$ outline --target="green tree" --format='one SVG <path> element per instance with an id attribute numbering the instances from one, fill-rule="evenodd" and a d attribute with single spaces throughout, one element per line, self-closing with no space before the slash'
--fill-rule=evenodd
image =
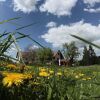
<path id="1" fill-rule="evenodd" d="M 36 64 L 37 60 L 37 52 L 38 48 L 33 48 L 33 50 L 29 44 L 24 51 L 23 53 L 22 51 L 22 56 L 25 63 L 25 64 L 29 65 L 33 65 Z"/>
<path id="2" fill-rule="evenodd" d="M 84 65 L 89 65 L 89 52 L 86 46 L 84 46 L 83 54 L 82 63 Z"/>
<path id="3" fill-rule="evenodd" d="M 89 51 L 88 49 L 89 53 L 89 59 L 90 63 L 89 61 L 90 65 L 96 64 L 96 57 L 97 59 L 96 54 L 92 46 L 90 44 L 89 46 Z"/>
<path id="4" fill-rule="evenodd" d="M 46 62 L 52 61 L 53 57 L 53 53 L 51 49 L 49 48 L 39 48 L 37 51 L 37 58 L 40 63 L 45 64 L 46 64 Z"/>
<path id="5" fill-rule="evenodd" d="M 100 49 L 100 46 L 93 43 L 89 41 L 82 37 L 76 35 L 72 35 L 71 33 L 71 36 L 77 39 L 86 43 L 99 49 Z M 98 57 L 96 57 L 96 63 L 99 64 L 99 60 L 100 58 Z"/>
<path id="6" fill-rule="evenodd" d="M 71 67 L 73 63 L 74 65 L 76 61 L 78 56 L 79 56 L 78 48 L 76 47 L 75 42 L 70 42 L 72 43 L 67 44 L 69 43 L 65 43 L 63 46 L 64 55 L 67 60 L 69 60 L 69 63 Z"/>

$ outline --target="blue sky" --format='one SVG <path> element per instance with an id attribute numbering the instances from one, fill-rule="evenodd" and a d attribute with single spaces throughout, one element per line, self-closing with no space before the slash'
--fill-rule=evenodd
<path id="1" fill-rule="evenodd" d="M 23 17 L 15 22 L 23 26 L 29 24 L 36 22 L 37 24 L 20 31 L 26 34 L 31 34 L 30 36 L 34 39 L 41 43 L 43 45 L 47 47 L 50 47 L 54 49 L 58 49 L 61 48 L 63 43 L 70 43 L 71 41 L 75 41 L 77 45 L 80 49 L 80 51 L 82 51 L 85 44 L 71 37 L 69 34 L 72 34 L 79 35 L 94 43 L 99 44 L 100 44 L 100 0 L 0 0 L 0 21 L 11 18 L 16 17 Z M 6 30 L 11 31 L 13 31 L 18 26 L 14 26 L 10 24 L 5 24 L 1 26 L 0 27 L 0 31 L 2 32 Z M 22 49 L 25 49 L 27 46 L 32 44 L 32 42 L 31 41 L 27 39 L 24 39 L 19 42 L 19 43 Z M 97 48 L 95 53 L 100 54 L 99 50 Z"/>

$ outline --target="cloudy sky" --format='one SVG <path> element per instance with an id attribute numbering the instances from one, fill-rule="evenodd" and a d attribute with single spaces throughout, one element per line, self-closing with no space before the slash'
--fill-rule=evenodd
<path id="1" fill-rule="evenodd" d="M 32 23 L 36 23 L 36 24 L 32 26 L 20 31 L 26 34 L 30 34 L 31 37 L 39 42 L 43 45 L 47 47 L 52 47 L 50 48 L 56 49 L 61 48 L 62 44 L 68 42 L 66 43 L 70 43 L 72 41 L 76 41 L 77 46 L 80 48 L 80 52 L 85 44 L 71 37 L 70 34 L 74 34 L 80 36 L 81 36 L 86 39 L 91 41 L 92 42 L 97 44 L 100 45 L 100 0 L 0 0 L 0 21 L 11 18 L 16 17 L 23 17 L 19 20 L 15 22 L 19 24 L 20 25 L 26 25 Z M 0 31 L 2 32 L 6 30 L 11 31 L 12 31 L 17 27 L 10 24 L 5 24 L 1 26 L 0 27 Z M 25 39 L 23 39 L 20 43 L 21 48 L 23 49 L 27 47 L 27 45 L 31 45 L 33 43 L 29 40 Z M 100 54 L 100 50 L 96 49 L 96 53 L 99 55 Z"/>

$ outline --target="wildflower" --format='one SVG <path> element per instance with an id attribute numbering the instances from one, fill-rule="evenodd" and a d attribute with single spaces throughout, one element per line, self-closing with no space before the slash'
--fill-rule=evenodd
<path id="1" fill-rule="evenodd" d="M 7 68 L 12 69 L 16 69 L 17 67 L 13 64 L 9 64 L 8 63 Z"/>
<path id="2" fill-rule="evenodd" d="M 87 80 L 91 80 L 91 77 L 87 77 Z"/>
<path id="3" fill-rule="evenodd" d="M 61 72 L 57 72 L 57 75 L 60 76 L 63 74 Z"/>
<path id="4" fill-rule="evenodd" d="M 5 77 L 3 78 L 3 82 L 2 80 L 4 86 L 11 87 L 14 83 L 14 85 L 18 86 L 23 83 L 23 80 L 32 78 L 32 76 L 28 74 L 24 74 L 16 73 L 7 73 L 9 74 L 5 73 Z"/>
<path id="5" fill-rule="evenodd" d="M 50 76 L 50 74 L 44 71 L 41 71 L 39 74 L 39 76 L 43 76 L 46 77 Z"/>
<path id="6" fill-rule="evenodd" d="M 9 87 L 10 87 L 14 84 L 17 86 L 23 82 L 22 78 L 23 78 L 22 74 L 9 74 L 11 75 L 7 75 L 3 80 L 3 85 Z"/>
<path id="7" fill-rule="evenodd" d="M 3 71 L 1 74 L 4 76 L 7 76 L 8 72 L 7 71 Z"/>
<path id="8" fill-rule="evenodd" d="M 49 70 L 49 73 L 52 74 L 55 72 L 53 70 Z"/>
<path id="9" fill-rule="evenodd" d="M 79 73 L 79 76 L 84 76 L 84 74 L 83 73 Z"/>
<path id="10" fill-rule="evenodd" d="M 23 75 L 24 79 L 31 79 L 32 78 L 32 74 L 25 74 Z"/>
<path id="11" fill-rule="evenodd" d="M 76 79 L 80 78 L 77 74 L 75 77 Z"/>
<path id="12" fill-rule="evenodd" d="M 82 80 L 91 80 L 93 78 L 89 77 L 85 77 L 87 78 L 82 78 Z"/>
<path id="13" fill-rule="evenodd" d="M 45 72 L 47 70 L 45 68 L 41 68 L 40 70 L 41 72 Z"/>
<path id="14" fill-rule="evenodd" d="M 82 78 L 82 80 L 88 80 L 86 78 Z"/>

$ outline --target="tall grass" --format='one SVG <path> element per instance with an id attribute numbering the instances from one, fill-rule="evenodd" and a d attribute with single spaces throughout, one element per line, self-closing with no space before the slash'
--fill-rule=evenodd
<path id="1" fill-rule="evenodd" d="M 19 40 L 24 39 L 22 38 L 27 38 L 31 40 L 32 42 L 37 44 L 41 47 L 44 48 L 44 46 L 43 46 L 37 41 L 30 37 L 30 36 L 23 33 L 19 32 L 20 30 L 31 26 L 36 24 L 37 23 L 33 23 L 28 25 L 22 26 L 21 25 L 18 29 L 17 27 L 13 32 L 6 32 L 6 31 L 0 34 L 0 57 L 8 58 L 11 59 L 16 60 L 20 62 L 25 65 L 24 61 L 22 57 L 20 48 L 17 42 Z M 20 59 L 13 58 L 12 56 L 7 56 L 9 55 L 5 54 L 9 48 L 10 48 L 12 44 L 14 44 L 18 53 L 18 55 Z M 17 24 L 11 21 L 15 21 L 21 18 L 19 17 L 15 17 L 17 18 L 13 18 L 6 20 L 4 20 L 0 22 L 1 25 L 6 23 L 10 23 L 14 25 L 15 25 Z"/>
<path id="2" fill-rule="evenodd" d="M 93 43 L 88 40 L 87 40 L 82 37 L 75 35 L 70 35 L 73 37 L 79 40 L 84 42 L 97 48 L 100 49 L 100 46 L 97 45 Z"/>

